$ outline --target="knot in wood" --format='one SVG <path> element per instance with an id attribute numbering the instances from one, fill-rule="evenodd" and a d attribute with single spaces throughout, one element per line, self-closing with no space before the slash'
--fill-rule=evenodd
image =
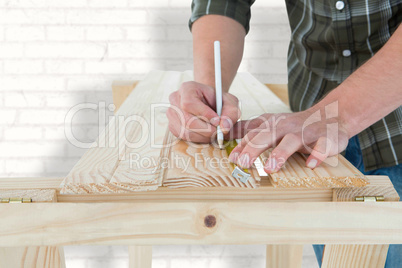
<path id="1" fill-rule="evenodd" d="M 205 215 L 204 222 L 205 226 L 209 228 L 211 228 L 215 226 L 216 224 L 216 217 L 212 215 L 207 215 L 206 217 Z"/>

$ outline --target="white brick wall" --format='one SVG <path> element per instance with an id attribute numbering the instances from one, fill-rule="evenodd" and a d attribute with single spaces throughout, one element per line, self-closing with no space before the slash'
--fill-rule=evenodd
<path id="1" fill-rule="evenodd" d="M 31 176 L 65 176 L 85 150 L 76 148 L 66 141 L 64 134 L 64 116 L 71 107 L 82 102 L 112 102 L 111 85 L 113 80 L 123 79 L 128 80 L 141 79 L 150 69 L 180 70 L 192 69 L 192 54 L 191 35 L 187 26 L 190 13 L 190 0 L 0 0 L 0 177 Z M 246 51 L 240 70 L 251 72 L 264 82 L 286 83 L 286 54 L 289 37 L 289 29 L 283 0 L 260 1 L 253 7 L 251 29 L 246 41 Z M 263 267 L 263 246 L 226 247 L 222 246 L 206 247 L 164 247 L 155 247 L 154 267 L 187 267 L 191 265 L 198 267 Z M 67 247 L 66 254 L 68 267 L 127 267 L 127 253 L 124 247 Z M 72 133 L 83 142 L 93 141 L 98 136 L 97 113 L 89 111 L 76 116 Z"/>

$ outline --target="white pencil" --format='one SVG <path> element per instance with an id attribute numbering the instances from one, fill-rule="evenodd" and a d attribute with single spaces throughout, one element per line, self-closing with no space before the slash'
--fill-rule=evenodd
<path id="1" fill-rule="evenodd" d="M 222 91 L 221 70 L 221 65 L 220 46 L 220 42 L 215 40 L 214 45 L 214 51 L 215 73 L 215 80 L 216 102 L 216 111 L 219 117 L 221 116 L 222 108 Z M 219 125 L 217 127 L 217 139 L 220 149 L 223 149 L 223 134 L 221 129 Z"/>

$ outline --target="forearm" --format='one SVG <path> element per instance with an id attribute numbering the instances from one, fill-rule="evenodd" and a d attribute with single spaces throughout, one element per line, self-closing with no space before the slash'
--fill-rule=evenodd
<path id="1" fill-rule="evenodd" d="M 347 131 L 350 137 L 355 135 L 379 120 L 397 108 L 402 104 L 402 31 L 402 27 L 399 27 L 390 39 L 378 53 L 356 71 L 347 79 L 320 102 L 310 109 L 314 110 L 318 108 L 322 109 L 338 100 L 338 111 L 340 120 Z"/>
<path id="2" fill-rule="evenodd" d="M 227 92 L 236 74 L 242 58 L 244 45 L 244 40 L 246 33 L 244 27 L 236 21 L 228 17 L 217 15 L 205 15 L 196 21 L 192 26 L 193 42 L 194 68 L 194 77 L 195 81 L 215 88 L 214 63 L 214 41 L 219 40 L 221 44 L 222 85 L 223 90 Z"/>

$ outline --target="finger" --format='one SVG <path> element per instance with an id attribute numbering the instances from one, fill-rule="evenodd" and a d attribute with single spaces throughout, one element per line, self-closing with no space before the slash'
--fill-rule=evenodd
<path id="1" fill-rule="evenodd" d="M 190 90 L 184 94 L 181 95 L 180 102 L 180 107 L 185 111 L 196 116 L 201 118 L 201 120 L 205 120 L 205 122 L 214 124 L 215 123 L 217 127 L 217 124 L 220 122 L 217 120 L 212 120 L 213 118 L 218 117 L 217 113 L 208 105 L 203 101 L 203 96 L 200 96 L 197 92 L 193 90 Z"/>
<path id="2" fill-rule="evenodd" d="M 262 131 L 266 128 L 263 127 L 259 128 L 259 127 L 252 129 L 245 135 L 244 136 L 239 144 L 234 148 L 229 156 L 229 160 L 234 163 L 237 163 L 238 159 L 238 158 L 243 150 L 251 140 L 253 140 L 255 136 L 256 136 Z"/>
<path id="3" fill-rule="evenodd" d="M 331 149 L 333 146 L 333 142 L 327 137 L 320 137 L 317 141 L 317 142 L 312 151 L 306 162 L 307 167 L 313 169 L 318 166 L 330 155 Z"/>
<path id="4" fill-rule="evenodd" d="M 223 95 L 223 103 L 221 116 L 220 125 L 222 130 L 224 134 L 228 133 L 233 126 L 237 121 L 240 118 L 241 114 L 238 103 L 238 99 L 234 96 L 228 93 Z"/>
<path id="5" fill-rule="evenodd" d="M 272 173 L 277 172 L 291 155 L 292 155 L 302 147 L 302 140 L 300 135 L 292 133 L 288 133 L 290 134 L 285 135 L 278 145 L 278 146 L 273 149 L 269 157 L 264 166 L 264 170 L 268 173 Z"/>
<path id="6" fill-rule="evenodd" d="M 170 124 L 169 124 L 168 128 L 173 135 L 183 140 L 198 143 L 211 143 L 211 138 L 206 137 L 194 132 L 192 132 L 188 130 L 178 131 L 177 126 Z"/>
<path id="7" fill-rule="evenodd" d="M 248 133 L 242 140 L 242 144 L 238 147 L 241 151 L 236 162 L 240 166 L 244 168 L 249 168 L 258 156 L 267 149 L 272 147 L 272 145 L 276 143 L 276 140 L 273 140 L 273 136 L 271 131 L 266 128 L 259 128 L 260 131 L 248 142 L 244 145 L 243 141 L 247 139 L 247 137 L 252 133 Z"/>
<path id="8" fill-rule="evenodd" d="M 264 149 L 266 149 L 276 145 L 277 141 L 281 139 L 286 132 L 286 128 L 276 129 L 276 125 L 277 123 L 275 117 L 270 114 L 265 114 L 253 120 L 248 122 L 253 127 L 243 126 L 247 133 L 242 139 L 241 143 L 232 151 L 233 153 L 231 160 L 237 162 L 236 157 L 242 154 L 243 151 L 248 152 L 249 150 L 256 153 Z M 254 159 L 259 156 L 252 157 L 254 156 L 252 154 L 250 160 L 250 165 L 252 164 Z M 252 129 L 257 123 L 261 124 L 256 128 Z M 259 139 L 256 139 L 257 135 L 261 135 Z M 266 141 L 262 140 L 265 136 Z"/>
<path id="9" fill-rule="evenodd" d="M 172 93 L 169 96 L 169 100 L 170 104 L 177 106 L 179 106 L 180 102 L 180 96 L 178 92 L 176 91 Z"/>
<path id="10" fill-rule="evenodd" d="M 167 111 L 166 114 L 169 120 L 170 124 L 175 125 L 178 131 L 183 131 L 180 129 L 186 129 L 192 132 L 195 132 L 199 134 L 208 138 L 214 135 L 216 131 L 216 127 L 213 126 L 200 119 L 199 117 L 195 117 L 194 115 L 186 113 L 173 105 L 171 105 Z"/>

